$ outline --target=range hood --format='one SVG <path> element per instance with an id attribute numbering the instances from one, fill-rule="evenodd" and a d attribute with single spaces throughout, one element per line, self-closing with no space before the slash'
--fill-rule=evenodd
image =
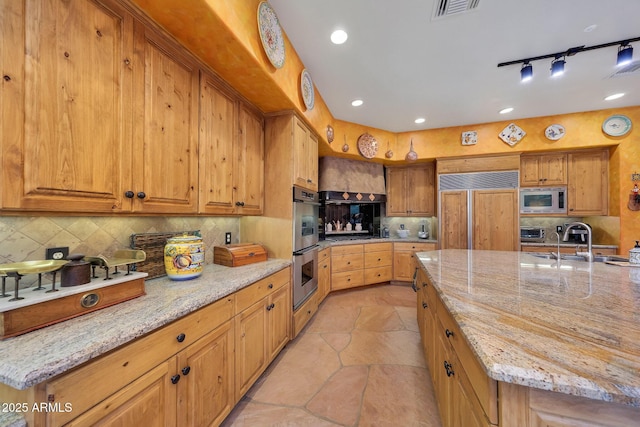
<path id="1" fill-rule="evenodd" d="M 384 171 L 383 165 L 377 163 L 332 157 L 321 157 L 319 161 L 319 188 L 321 199 L 328 203 L 377 203 L 386 201 L 386 195 Z"/>

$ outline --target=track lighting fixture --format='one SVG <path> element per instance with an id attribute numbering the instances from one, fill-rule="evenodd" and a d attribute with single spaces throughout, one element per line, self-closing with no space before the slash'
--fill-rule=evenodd
<path id="1" fill-rule="evenodd" d="M 620 44 L 618 49 L 617 60 L 617 65 L 620 66 L 625 65 L 631 62 L 633 57 L 633 47 L 627 42 Z"/>
<path id="2" fill-rule="evenodd" d="M 570 48 L 564 51 L 511 61 L 500 63 L 497 65 L 500 67 L 517 64 L 522 64 L 521 71 L 521 81 L 526 81 L 532 78 L 533 74 L 533 70 L 531 62 L 537 60 L 553 58 L 551 68 L 551 75 L 555 77 L 563 73 L 566 61 L 566 57 L 575 55 L 582 52 L 613 46 L 619 46 L 617 58 L 617 65 L 623 65 L 632 61 L 633 53 L 633 49 L 630 43 L 640 41 L 640 37 L 627 39 L 598 45 L 590 46 L 578 46 Z"/>
<path id="3" fill-rule="evenodd" d="M 533 69 L 532 65 L 528 62 L 525 63 L 524 62 L 520 72 L 521 74 L 521 81 L 524 82 L 531 80 L 533 76 Z"/>
<path id="4" fill-rule="evenodd" d="M 551 64 L 551 77 L 557 77 L 563 74 L 564 72 L 565 61 L 564 56 L 558 55 L 557 55 Z"/>

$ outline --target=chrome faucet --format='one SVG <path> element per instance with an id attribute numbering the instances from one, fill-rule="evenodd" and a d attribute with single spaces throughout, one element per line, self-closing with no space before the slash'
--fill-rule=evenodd
<path id="1" fill-rule="evenodd" d="M 568 237 L 568 233 L 570 229 L 577 227 L 581 227 L 587 230 L 587 252 L 581 252 L 578 246 L 576 250 L 576 255 L 580 256 L 584 256 L 589 262 L 593 262 L 592 241 L 592 231 L 590 226 L 582 222 L 571 222 L 566 228 L 563 236 L 563 240 L 567 241 Z"/>

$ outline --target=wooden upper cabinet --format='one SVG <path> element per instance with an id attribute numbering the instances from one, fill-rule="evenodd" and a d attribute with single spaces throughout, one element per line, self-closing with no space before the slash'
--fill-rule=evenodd
<path id="1" fill-rule="evenodd" d="M 235 214 L 233 177 L 234 171 L 234 157 L 233 148 L 236 140 L 237 120 L 237 101 L 229 94 L 218 88 L 218 83 L 211 75 L 203 73 L 201 77 L 200 90 L 200 144 L 199 148 L 200 166 L 199 175 L 199 211 L 203 213 L 216 214 Z"/>
<path id="2" fill-rule="evenodd" d="M 520 185 L 524 187 L 537 186 L 567 185 L 567 155 L 563 153 L 550 154 L 532 155 L 522 156 L 520 164 Z"/>
<path id="3" fill-rule="evenodd" d="M 568 153 L 568 216 L 608 215 L 608 189 L 609 185 L 608 174 L 608 150 L 598 150 Z"/>
<path id="4" fill-rule="evenodd" d="M 198 155 L 198 107 L 199 71 L 196 64 L 179 53 L 155 32 L 141 24 L 136 24 L 135 35 L 136 62 L 134 77 L 134 127 L 132 180 L 129 190 L 135 194 L 132 200 L 132 211 L 150 213 L 195 213 L 197 209 Z"/>
<path id="5" fill-rule="evenodd" d="M 229 91 L 222 89 L 220 81 L 204 71 L 201 76 L 200 89 L 199 194 L 199 212 L 210 214 L 245 214 L 258 215 L 262 213 L 264 196 L 264 123 L 261 115 L 251 110 Z"/>
<path id="6" fill-rule="evenodd" d="M 435 215 L 435 175 L 433 163 L 426 163 L 417 166 L 407 167 L 391 167 L 387 168 L 387 205 L 386 207 L 388 216 L 431 216 Z"/>
<path id="7" fill-rule="evenodd" d="M 313 191 L 318 191 L 318 138 L 307 126 L 303 121 L 294 116 L 293 144 L 294 158 L 294 184 Z"/>
<path id="8" fill-rule="evenodd" d="M 234 189 L 236 193 L 234 198 L 237 209 L 237 213 L 247 215 L 259 215 L 263 213 L 264 190 L 264 121 L 261 115 L 251 110 L 245 105 L 241 105 L 239 112 L 239 136 L 235 154 L 234 180 L 235 184 Z"/>
<path id="9" fill-rule="evenodd" d="M 44 0 L 26 3 L 16 1 L 4 2 L 1 7 L 3 48 L 1 54 L 5 79 L 1 96 L 3 140 L 2 145 L 2 208 L 16 210 L 95 212 L 119 211 L 123 209 L 123 195 L 131 161 L 130 142 L 132 110 L 128 97 L 132 90 L 133 18 L 114 3 L 104 2 L 108 7 L 94 1 L 71 1 Z"/>

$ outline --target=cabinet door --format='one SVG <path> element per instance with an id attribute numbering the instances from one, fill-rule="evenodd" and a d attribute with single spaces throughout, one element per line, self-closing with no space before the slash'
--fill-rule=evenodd
<path id="1" fill-rule="evenodd" d="M 264 128 L 262 118 L 250 111 L 245 106 L 241 106 L 239 113 L 239 135 L 235 153 L 234 181 L 235 185 L 237 213 L 247 215 L 261 215 L 263 210 L 264 190 Z"/>
<path id="2" fill-rule="evenodd" d="M 444 338 L 444 332 L 440 324 L 438 324 L 435 340 L 435 369 L 431 374 L 433 383 L 434 391 L 438 405 L 441 421 L 443 427 L 453 427 L 453 403 L 451 400 L 453 385 L 453 380 L 447 375 L 451 368 L 449 366 L 452 361 L 448 348 L 448 344 Z"/>
<path id="3" fill-rule="evenodd" d="M 440 193 L 440 231 L 439 236 L 441 249 L 468 249 L 468 192 L 464 191 L 444 191 Z"/>
<path id="4" fill-rule="evenodd" d="M 568 169 L 569 173 L 568 186 L 568 210 L 570 216 L 604 215 L 608 215 L 608 151 L 604 150 L 570 153 L 568 156 Z"/>
<path id="5" fill-rule="evenodd" d="M 115 393 L 100 403 L 65 425 L 77 427 L 85 426 L 89 427 L 98 426 L 150 426 L 165 427 L 178 425 L 176 417 L 176 385 L 172 383 L 171 378 L 175 372 L 175 358 L 171 358 L 150 371 L 126 387 Z M 51 425 L 58 425 L 55 421 L 50 420 Z"/>
<path id="6" fill-rule="evenodd" d="M 309 138 L 307 152 L 307 177 L 309 181 L 310 179 L 309 188 L 313 191 L 318 191 L 318 174 L 319 176 L 318 167 L 318 137 L 314 133 L 310 133 Z"/>
<path id="7" fill-rule="evenodd" d="M 40 1 L 10 2 L 3 6 L 1 33 L 3 38 L 2 61 L 5 78 L 0 96 L 3 113 L 2 160 L 3 208 L 48 211 L 99 212 L 117 212 L 123 209 L 123 194 L 130 163 L 131 127 L 132 44 L 133 18 L 119 6 L 110 2 L 72 1 L 44 0 Z"/>
<path id="8" fill-rule="evenodd" d="M 178 388 L 178 415 L 179 425 L 199 426 L 219 425 L 230 412 L 235 403 L 234 386 L 234 349 L 232 321 L 228 321 L 181 352 L 177 356 L 177 374 L 181 376 L 177 384 Z"/>
<path id="9" fill-rule="evenodd" d="M 293 129 L 294 175 L 292 183 L 316 192 L 318 188 L 318 158 L 318 140 L 304 123 L 296 117 L 294 117 Z"/>
<path id="10" fill-rule="evenodd" d="M 141 24 L 136 24 L 135 38 L 136 56 L 134 86 L 135 94 L 133 174 L 133 210 L 152 213 L 195 213 L 197 208 L 198 155 L 197 151 L 198 133 L 198 69 L 194 62 L 176 53 L 165 40 Z"/>
<path id="11" fill-rule="evenodd" d="M 318 278 L 318 304 L 321 303 L 330 291 L 331 287 L 331 259 L 329 253 L 331 249 L 324 249 L 322 252 L 321 250 L 319 255 Z"/>
<path id="12" fill-rule="evenodd" d="M 517 189 L 509 190 L 476 190 L 472 191 L 473 205 L 473 216 L 472 220 L 473 226 L 473 249 L 480 250 L 501 250 L 514 251 L 519 250 L 520 240 L 519 231 L 518 198 Z"/>
<path id="13" fill-rule="evenodd" d="M 236 139 L 237 103 L 231 95 L 219 89 L 217 81 L 211 75 L 203 73 L 201 77 L 200 88 L 200 105 L 199 188 L 199 212 L 211 214 L 235 214 L 233 177 L 234 167 L 234 157 L 233 150 Z"/>
<path id="14" fill-rule="evenodd" d="M 564 154 L 556 154 L 540 155 L 540 173 L 541 185 L 562 185 L 567 183 L 567 156 Z"/>
<path id="15" fill-rule="evenodd" d="M 387 168 L 387 180 L 386 184 L 387 196 L 386 208 L 388 216 L 407 216 L 407 203 L 405 197 L 405 192 L 406 184 L 405 186 L 406 169 L 402 168 Z"/>
<path id="16" fill-rule="evenodd" d="M 269 346 L 268 361 L 272 361 L 289 340 L 289 333 L 291 329 L 292 307 L 290 286 L 287 285 L 282 287 L 274 292 L 269 299 L 270 304 L 267 308 L 268 312 L 268 328 Z"/>
<path id="17" fill-rule="evenodd" d="M 393 279 L 399 281 L 411 281 L 413 277 L 414 267 L 414 263 L 413 261 L 414 257 L 412 251 L 394 251 L 393 260 L 394 258 L 393 275 Z"/>
<path id="18" fill-rule="evenodd" d="M 524 187 L 531 186 L 536 186 L 540 185 L 539 169 L 540 169 L 540 156 L 523 156 L 520 160 L 520 185 Z"/>
<path id="19" fill-rule="evenodd" d="M 407 169 L 405 184 L 405 195 L 407 214 L 410 216 L 433 216 L 435 213 L 435 187 L 434 183 L 435 177 L 433 164 L 427 164 L 416 167 Z"/>
<path id="20" fill-rule="evenodd" d="M 268 299 L 264 298 L 236 316 L 235 335 L 235 345 L 236 349 L 235 364 L 235 397 L 237 402 L 244 395 L 263 371 L 267 364 L 267 313 Z"/>

